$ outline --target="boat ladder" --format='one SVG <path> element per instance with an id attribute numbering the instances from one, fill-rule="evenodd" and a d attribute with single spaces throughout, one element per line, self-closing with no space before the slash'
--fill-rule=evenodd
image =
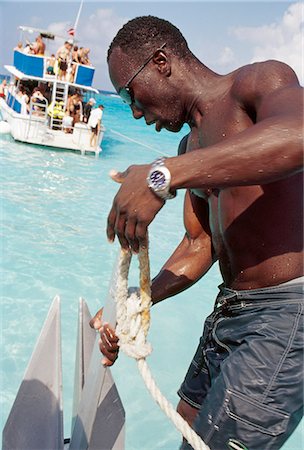
<path id="1" fill-rule="evenodd" d="M 57 104 L 62 105 L 62 111 L 64 112 L 66 108 L 67 103 L 68 91 L 68 85 L 65 83 L 63 83 L 56 81 L 53 86 L 52 98 L 53 112 L 51 116 L 50 128 L 53 129 L 62 129 L 62 116 L 57 116 L 54 112 L 56 103 Z"/>

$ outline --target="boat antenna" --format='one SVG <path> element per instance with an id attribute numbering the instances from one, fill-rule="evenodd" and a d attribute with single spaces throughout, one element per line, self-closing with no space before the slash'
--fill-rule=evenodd
<path id="1" fill-rule="evenodd" d="M 83 4 L 83 0 L 81 0 L 81 1 L 78 12 L 75 22 L 74 27 L 74 36 L 76 35 L 76 31 L 77 29 L 80 16 Z"/>

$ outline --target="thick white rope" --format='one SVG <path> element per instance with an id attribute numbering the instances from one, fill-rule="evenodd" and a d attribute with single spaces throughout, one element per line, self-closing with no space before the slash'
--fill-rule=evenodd
<path id="1" fill-rule="evenodd" d="M 150 324 L 150 309 L 151 305 L 150 274 L 148 250 L 141 248 L 139 252 L 140 284 L 140 288 L 132 288 L 128 289 L 128 277 L 131 260 L 131 252 L 121 250 L 120 256 L 117 268 L 118 272 L 116 278 L 117 282 L 115 299 L 117 304 L 117 320 L 116 333 L 119 339 L 119 346 L 127 355 L 137 360 L 138 368 L 149 392 L 160 407 L 194 449 L 195 450 L 210 450 L 209 448 L 161 393 L 155 382 L 145 359 L 152 351 L 151 344 L 146 341 L 147 336 Z"/>

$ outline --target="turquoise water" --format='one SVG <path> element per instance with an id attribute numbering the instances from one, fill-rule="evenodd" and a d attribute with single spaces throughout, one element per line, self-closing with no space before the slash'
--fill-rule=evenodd
<path id="1" fill-rule="evenodd" d="M 107 176 L 111 169 L 123 170 L 131 164 L 150 162 L 160 154 L 174 155 L 180 138 L 187 130 L 177 135 L 163 131 L 159 134 L 151 127 L 147 127 L 143 121 L 135 121 L 126 106 L 117 98 L 101 95 L 101 101 L 105 105 L 104 122 L 107 129 L 102 146 L 103 150 L 99 158 L 68 152 L 60 152 L 22 144 L 3 136 L 0 142 L 1 186 L 1 246 L 2 261 L 1 312 L 1 423 L 3 427 L 52 299 L 58 293 L 61 298 L 65 438 L 70 435 L 77 319 L 78 297 L 84 297 L 92 314 L 102 305 L 107 293 L 113 267 L 118 251 L 118 244 L 108 244 L 105 234 L 106 220 L 117 185 Z M 161 390 L 175 406 L 178 400 L 176 393 L 195 350 L 201 331 L 203 319 L 210 313 L 220 279 L 218 269 L 215 265 L 207 276 L 189 290 L 156 306 L 153 310 L 149 339 L 153 346 L 153 352 L 148 361 L 150 368 Z M 126 450 L 177 449 L 181 438 L 174 427 L 153 402 L 138 374 L 135 362 L 121 355 L 112 371 L 126 411 Z M 183 194 L 181 191 L 176 200 L 167 203 L 150 227 L 150 252 L 152 276 L 157 272 L 183 236 L 183 223 L 182 218 Z M 285 446 L 284 450 L 301 450 L 299 428 Z M 130 284 L 137 284 L 138 271 L 136 262 L 132 266 Z"/>

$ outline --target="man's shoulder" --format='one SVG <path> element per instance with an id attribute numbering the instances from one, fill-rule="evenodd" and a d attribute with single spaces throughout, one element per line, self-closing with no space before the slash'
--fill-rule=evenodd
<path id="1" fill-rule="evenodd" d="M 284 63 L 276 60 L 269 60 L 267 61 L 254 63 L 242 67 L 234 72 L 234 78 L 231 91 L 232 95 L 240 100 L 250 98 L 252 96 L 257 97 L 266 95 L 283 88 L 289 87 L 292 85 L 299 85 L 298 79 L 295 73 L 291 67 Z"/>

